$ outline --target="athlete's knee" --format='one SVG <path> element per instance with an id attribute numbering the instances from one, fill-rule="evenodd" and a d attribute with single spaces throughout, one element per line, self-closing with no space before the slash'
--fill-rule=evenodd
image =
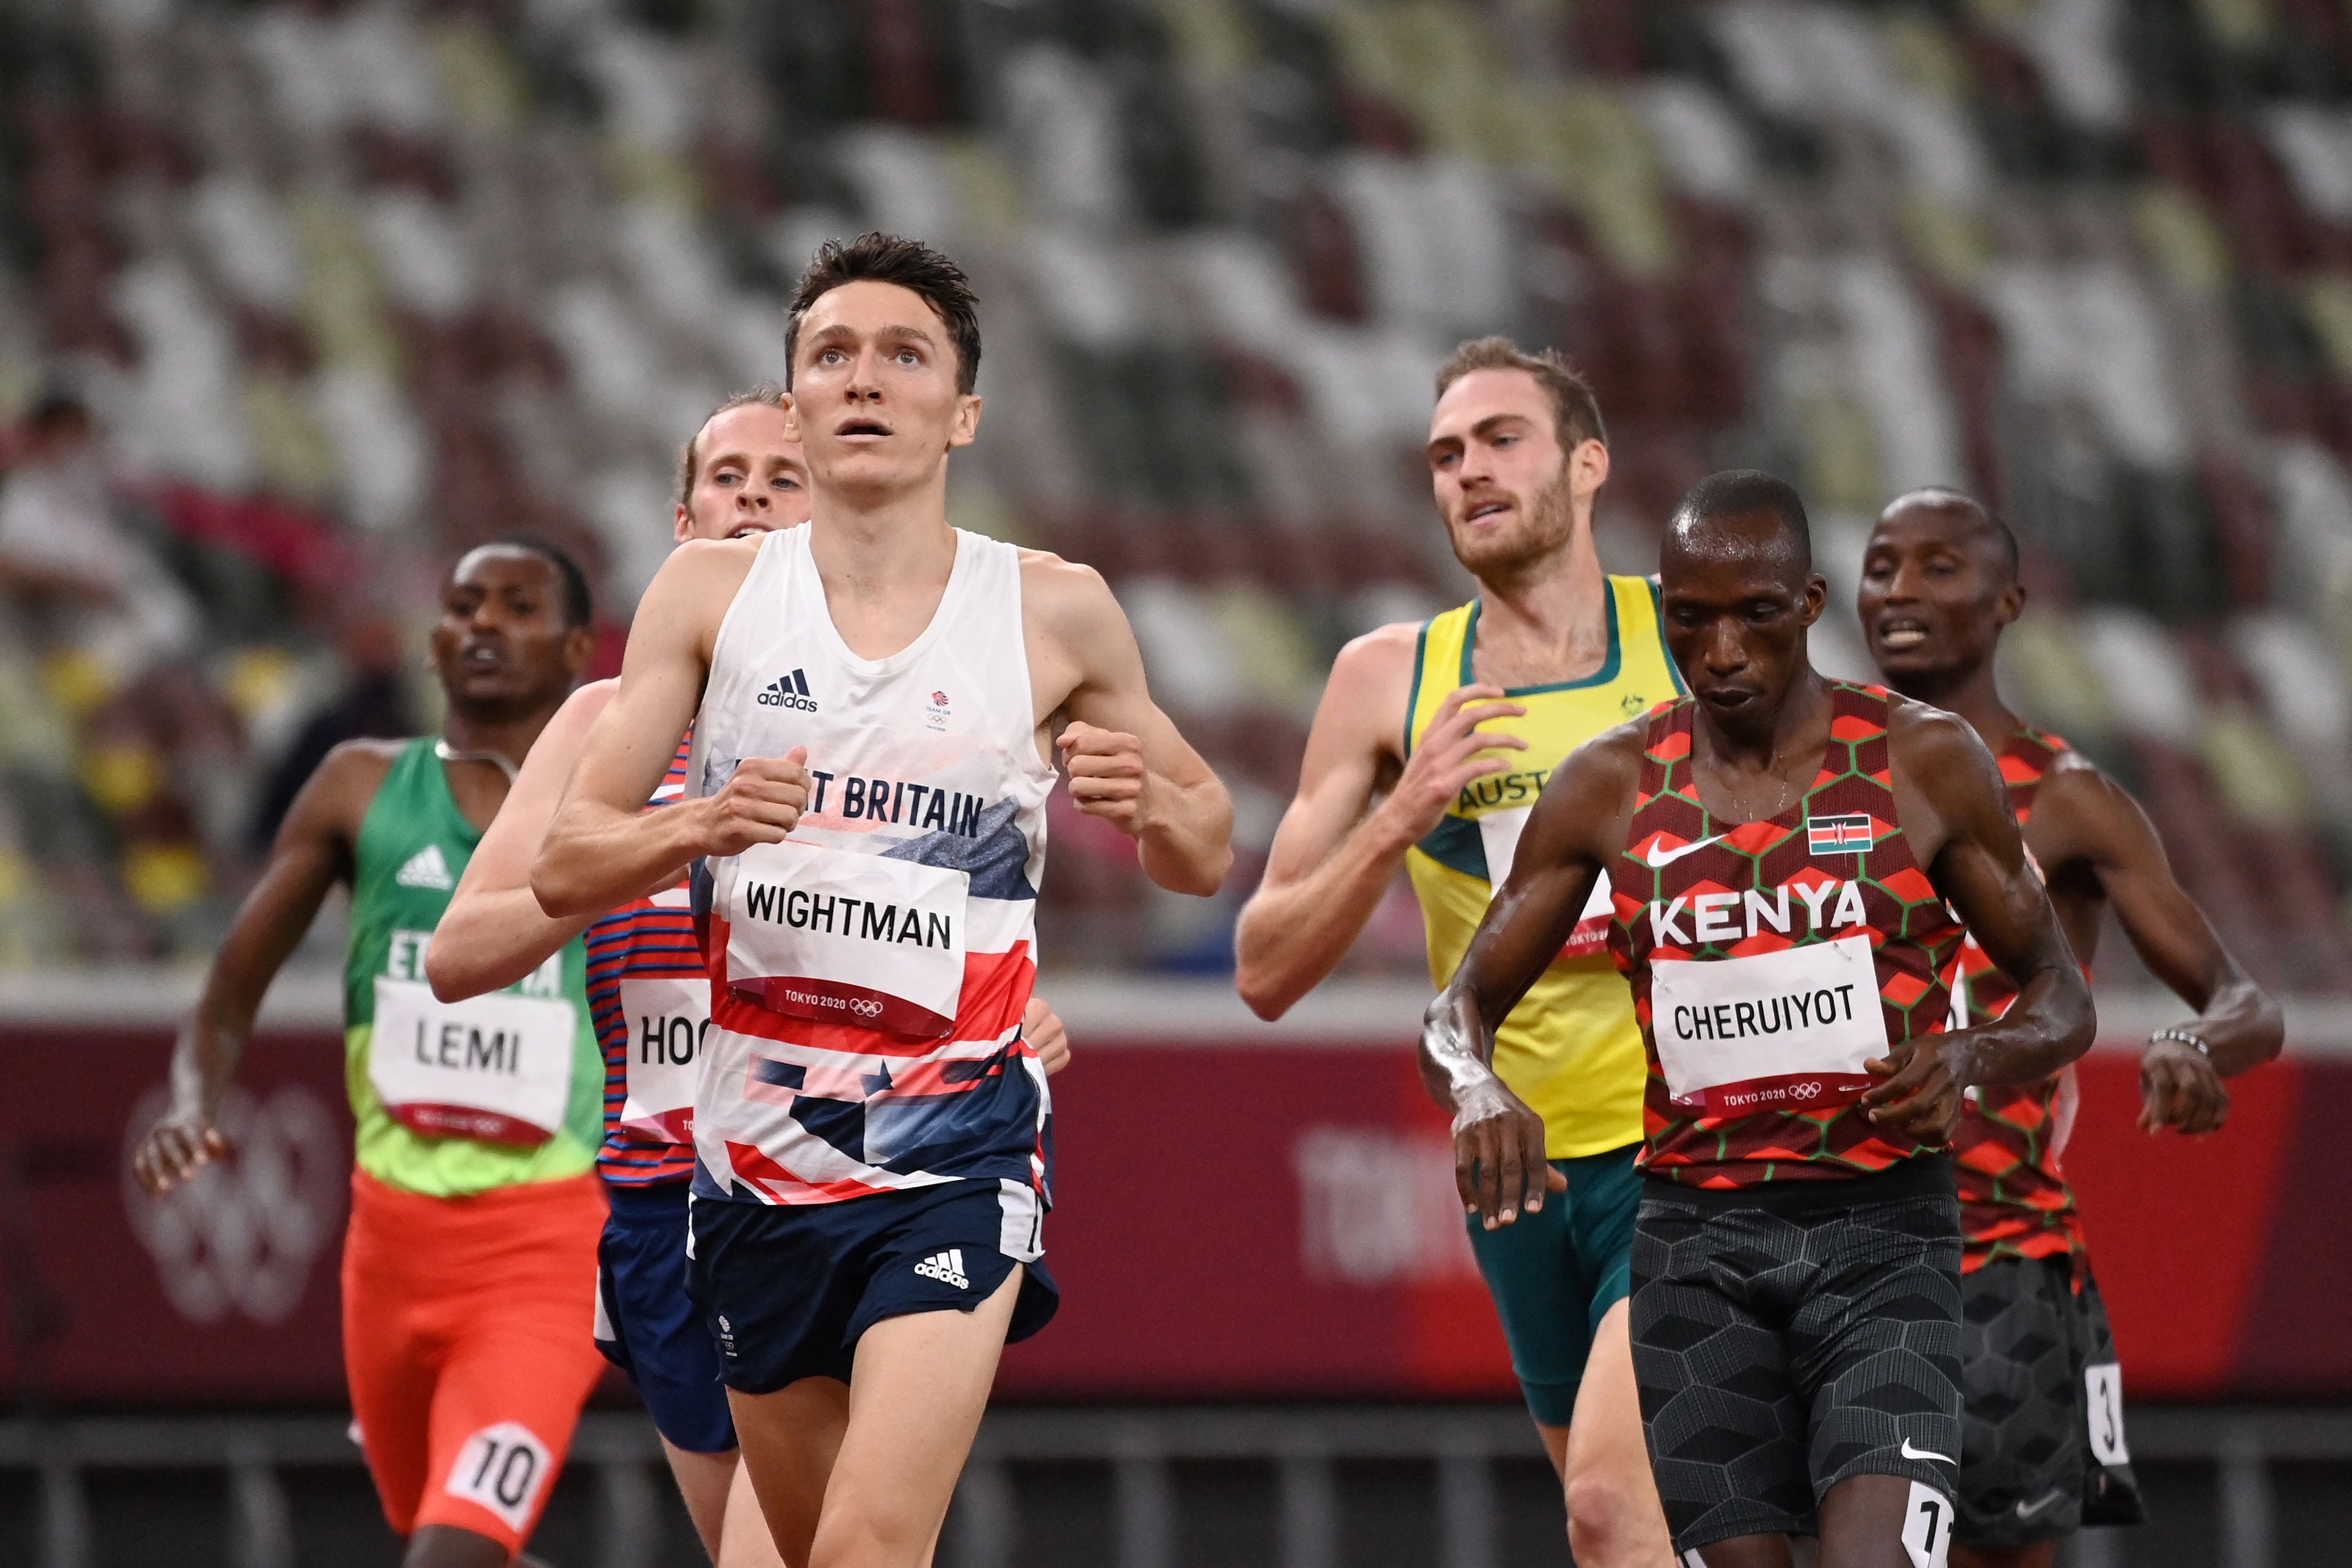
<path id="1" fill-rule="evenodd" d="M 933 1539 L 934 1528 L 887 1510 L 854 1506 L 838 1510 L 829 1508 L 809 1553 L 809 1568 L 919 1568 L 925 1561 Z"/>
<path id="2" fill-rule="evenodd" d="M 1655 1531 L 1656 1505 L 1635 1478 L 1613 1472 L 1586 1470 L 1570 1475 L 1565 1486 L 1570 1546 L 1577 1562 L 1601 1568 L 1639 1561 L 1643 1542 Z"/>
<path id="3" fill-rule="evenodd" d="M 505 1544 L 494 1539 L 460 1527 L 436 1524 L 421 1527 L 410 1537 L 403 1561 L 403 1568 L 507 1568 L 514 1555 Z"/>

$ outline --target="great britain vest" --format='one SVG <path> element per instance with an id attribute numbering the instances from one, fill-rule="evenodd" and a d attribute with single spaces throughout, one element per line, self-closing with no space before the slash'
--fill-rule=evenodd
<path id="1" fill-rule="evenodd" d="M 929 626 L 905 648 L 877 660 L 856 656 L 837 634 L 810 546 L 813 525 L 769 533 L 721 625 L 688 761 L 688 792 L 715 795 L 742 762 L 806 747 L 811 798 L 789 838 L 706 864 L 693 883 L 706 931 L 712 1012 L 694 1109 L 698 1197 L 804 1205 L 974 1178 L 1045 1199 L 1050 1181 L 1049 1100 L 1043 1074 L 1021 1028 L 1034 978 L 1034 908 L 1045 847 L 1045 801 L 1057 774 L 1039 752 L 1024 639 L 1019 552 L 1012 546 L 959 530 L 951 575 Z"/>
<path id="2" fill-rule="evenodd" d="M 1997 1257 L 2038 1258 L 2066 1255 L 2084 1246 L 2079 1214 L 2059 1166 L 2080 1096 L 2072 1067 L 2036 1084 L 1971 1087 L 1951 1143 L 1962 1219 L 1964 1271 L 1973 1271 Z M 1989 1022 L 2002 1016 L 2018 993 L 1971 937 L 1959 948 L 1949 975 L 1953 1026 Z M 2025 726 L 2011 734 L 1997 759 L 2020 829 L 2029 825 L 2039 784 L 2057 756 L 2069 749 L 2063 738 Z"/>
<path id="3" fill-rule="evenodd" d="M 1961 931 L 1912 854 L 1898 823 L 1889 773 L 1888 695 L 1883 689 L 1832 682 L 1832 734 L 1819 774 L 1797 803 L 1772 818 L 1742 824 L 1718 823 L 1701 803 L 1691 768 L 1695 703 L 1687 698 L 1652 715 L 1629 841 L 1608 870 L 1612 891 L 1612 952 L 1630 981 L 1648 1059 L 1643 1165 L 1650 1176 L 1703 1187 L 1733 1188 L 1780 1181 L 1852 1177 L 1885 1169 L 1923 1147 L 1876 1129 L 1857 1102 L 1871 1081 L 1862 1065 L 1901 1039 L 1943 1030 L 1948 1003 L 1943 975 Z"/>

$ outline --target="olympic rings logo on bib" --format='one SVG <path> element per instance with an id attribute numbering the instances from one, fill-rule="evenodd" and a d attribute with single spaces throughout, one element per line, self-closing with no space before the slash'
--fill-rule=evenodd
<path id="1" fill-rule="evenodd" d="M 848 1001 L 848 1008 L 856 1016 L 866 1019 L 877 1017 L 884 1008 L 881 1001 L 866 998 L 855 998 Z"/>

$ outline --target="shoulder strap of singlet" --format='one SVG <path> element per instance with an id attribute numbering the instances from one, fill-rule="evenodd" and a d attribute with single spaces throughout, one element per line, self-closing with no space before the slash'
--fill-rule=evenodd
<path id="1" fill-rule="evenodd" d="M 1475 605 L 1475 600 L 1433 616 L 1420 628 L 1409 690 L 1403 736 L 1405 756 L 1410 757 L 1421 733 L 1426 729 L 1445 696 L 1454 691 Z"/>
<path id="2" fill-rule="evenodd" d="M 1664 638 L 1657 578 L 1612 576 L 1609 580 L 1618 605 L 1618 632 L 1623 651 L 1621 672 L 1623 677 L 1654 688 L 1662 683 L 1678 698 L 1688 693 Z"/>
<path id="3" fill-rule="evenodd" d="M 1685 697 L 1653 710 L 1649 717 L 1641 776 L 1634 806 L 1637 813 L 1666 787 L 1673 762 L 1688 757 L 1690 747 L 1689 734 L 1694 701 Z"/>

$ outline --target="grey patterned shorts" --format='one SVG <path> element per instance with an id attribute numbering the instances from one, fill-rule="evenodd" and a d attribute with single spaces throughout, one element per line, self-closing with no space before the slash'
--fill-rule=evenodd
<path id="1" fill-rule="evenodd" d="M 1734 1191 L 1689 1191 L 1652 1180 L 1640 1208 L 1633 1246 L 1631 1326 L 1633 1359 L 1650 1456 L 1677 1552 L 1749 1533 L 1816 1534 L 1818 1502 L 1836 1482 L 1861 1473 L 1909 1478 L 1925 1513 L 1913 1526 L 1948 1537 L 1960 1451 L 1960 1245 L 1958 1205 L 1946 1160 L 1922 1155 L 1876 1175 Z"/>
<path id="2" fill-rule="evenodd" d="M 2077 1289 L 2074 1260 L 2060 1257 L 2042 1259 L 1997 1258 L 1962 1279 L 1962 1463 L 1957 1532 L 1961 1541 L 1983 1546 L 2018 1546 L 2070 1534 L 2084 1525 L 2137 1523 L 2144 1516 L 2124 1436 L 2120 1373 L 2111 1331 L 2085 1258 Z"/>

